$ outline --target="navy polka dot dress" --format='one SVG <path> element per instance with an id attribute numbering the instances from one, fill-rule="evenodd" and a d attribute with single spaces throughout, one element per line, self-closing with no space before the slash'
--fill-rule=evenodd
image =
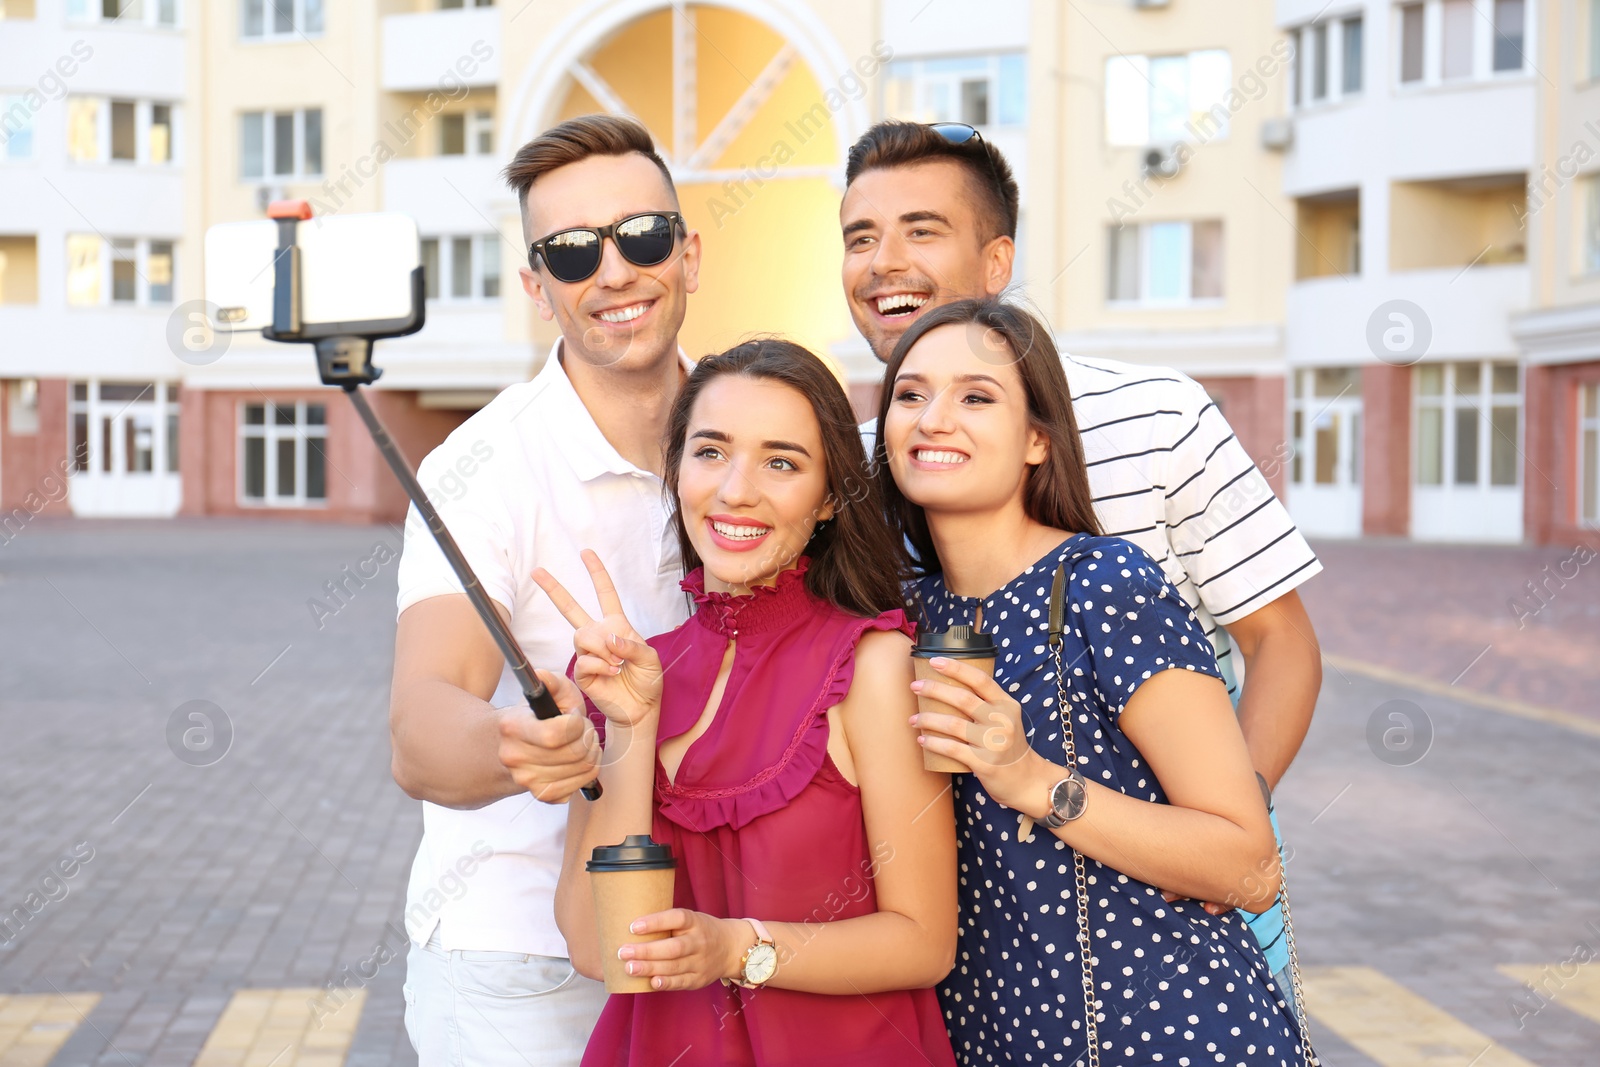
<path id="1" fill-rule="evenodd" d="M 1068 623 L 1062 650 L 1082 776 L 1142 800 L 1167 803 L 1162 787 L 1116 722 L 1141 681 L 1169 668 L 1218 675 L 1214 653 L 1188 607 L 1144 550 L 1122 539 L 1077 534 L 983 602 L 983 625 L 999 645 L 996 679 L 1021 705 L 1032 748 L 1059 765 L 1065 760 L 1055 677 L 1047 642 L 1049 592 L 1057 564 L 1068 565 Z M 1019 843 L 1017 813 L 991 800 L 975 775 L 953 775 L 959 844 L 960 926 L 956 965 L 938 991 L 957 1060 L 964 1064 L 1070 1064 L 1087 1051 L 1072 850 L 1042 826 Z M 1086 857 L 1091 941 L 1102 1062 L 1112 1064 L 1224 1065 L 1290 1067 L 1301 1062 L 1291 1010 L 1278 998 L 1260 947 L 1237 912 L 1213 918 L 1192 900 L 1168 904 L 1157 889 Z M 972 622 L 977 600 L 950 595 L 939 575 L 918 582 L 920 618 L 933 630 Z"/>

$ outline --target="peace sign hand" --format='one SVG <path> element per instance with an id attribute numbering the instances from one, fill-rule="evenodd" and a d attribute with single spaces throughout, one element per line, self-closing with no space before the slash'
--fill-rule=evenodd
<path id="1" fill-rule="evenodd" d="M 563 586 L 545 568 L 537 568 L 531 576 L 574 629 L 574 645 L 577 655 L 574 672 L 577 684 L 612 724 L 633 727 L 652 719 L 659 710 L 664 673 L 659 656 L 626 619 L 612 580 L 595 552 L 586 549 L 580 554 L 589 572 L 603 615 L 594 621 Z"/>

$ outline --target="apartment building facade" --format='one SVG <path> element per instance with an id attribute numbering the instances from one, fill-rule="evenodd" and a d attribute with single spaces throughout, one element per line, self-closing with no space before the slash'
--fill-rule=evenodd
<path id="1" fill-rule="evenodd" d="M 1530 252 L 1531 290 L 1528 309 L 1513 317 L 1511 329 L 1523 355 L 1527 412 L 1526 536 L 1533 541 L 1561 544 L 1593 543 L 1600 525 L 1600 3 L 1551 0 L 1537 5 L 1545 24 L 1561 28 L 1540 41 L 1534 56 L 1545 77 L 1539 80 L 1537 109 L 1533 125 L 1534 157 L 1523 224 Z"/>
<path id="2" fill-rule="evenodd" d="M 863 409 L 875 394 L 878 365 L 852 328 L 838 285 L 837 209 L 848 143 L 879 116 L 971 122 L 1012 158 L 1024 193 L 1016 290 L 1046 316 L 1069 352 L 1178 367 L 1203 383 L 1308 532 L 1456 540 L 1561 539 L 1594 525 L 1597 417 L 1581 317 L 1600 304 L 1588 267 L 1592 182 L 1564 179 L 1545 202 L 1529 181 L 1560 162 L 1588 119 L 1588 6 L 1573 0 L 1360 0 L 1350 3 L 1060 5 L 1052 0 L 999 0 L 977 18 L 929 9 L 923 0 L 554 1 L 533 6 L 464 0 L 291 0 L 3 0 L 0 188 L 0 512 L 39 507 L 79 514 L 286 514 L 357 522 L 398 517 L 404 505 L 341 396 L 318 387 L 309 351 L 240 337 L 222 345 L 195 328 L 206 226 L 260 215 L 268 199 L 305 196 L 319 213 L 394 209 L 417 218 L 429 280 L 429 326 L 416 336 L 382 343 L 377 403 L 414 460 L 503 386 L 533 374 L 556 336 L 516 288 L 525 250 L 515 201 L 498 174 L 514 147 L 560 119 L 597 110 L 632 114 L 649 125 L 673 168 L 686 218 L 705 240 L 704 270 L 681 339 L 695 357 L 761 331 L 789 334 L 833 361 Z M 1564 65 L 1559 93 L 1540 85 L 1539 67 Z"/>
<path id="3" fill-rule="evenodd" d="M 1527 371 L 1511 326 L 1532 300 L 1529 249 L 1523 227 L 1529 176 L 1536 167 L 1537 42 L 1562 30 L 1524 0 L 1433 0 L 1322 5 L 1303 0 L 1278 0 L 1277 23 L 1296 45 L 1297 64 L 1288 104 L 1293 143 L 1285 155 L 1283 190 L 1293 203 L 1296 247 L 1285 318 L 1292 462 L 1288 499 L 1298 521 L 1311 533 L 1338 536 L 1393 535 L 1433 541 L 1520 541 L 1534 524 L 1533 483 L 1544 477 L 1525 447 L 1535 381 Z"/>

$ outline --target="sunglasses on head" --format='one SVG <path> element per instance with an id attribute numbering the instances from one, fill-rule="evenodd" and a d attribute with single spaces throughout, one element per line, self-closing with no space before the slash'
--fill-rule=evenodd
<path id="1" fill-rule="evenodd" d="M 661 264 L 671 255 L 676 239 L 676 232 L 684 227 L 682 216 L 676 212 L 647 212 L 630 216 L 602 227 L 578 227 L 555 232 L 531 244 L 529 253 L 530 268 L 539 269 L 535 258 L 542 259 L 550 274 L 559 281 L 570 283 L 581 281 L 593 275 L 600 266 L 604 238 L 610 237 L 623 257 L 636 266 L 647 267 Z"/>
<path id="2" fill-rule="evenodd" d="M 981 134 L 975 127 L 964 123 L 952 122 L 934 122 L 925 126 L 952 144 L 961 145 L 974 140 L 978 143 L 994 180 L 994 184 L 1002 205 L 1006 204 L 1005 188 L 988 147 Z"/>

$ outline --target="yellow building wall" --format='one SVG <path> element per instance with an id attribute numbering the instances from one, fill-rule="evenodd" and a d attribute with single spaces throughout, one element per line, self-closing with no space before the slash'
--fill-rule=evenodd
<path id="1" fill-rule="evenodd" d="M 853 331 L 839 281 L 842 242 L 838 230 L 839 189 L 825 177 L 784 178 L 778 167 L 843 167 L 823 86 L 805 64 L 797 59 L 719 157 L 705 165 L 730 174 L 720 182 L 680 183 L 678 193 L 687 224 L 701 235 L 703 253 L 699 292 L 691 298 L 680 340 L 692 357 L 719 351 L 755 334 L 783 334 L 821 355 Z M 696 144 L 708 136 L 786 43 L 770 26 L 727 9 L 696 7 Z M 652 133 L 660 151 L 669 155 L 674 141 L 672 109 L 671 13 L 665 10 L 638 19 L 613 35 L 591 54 L 590 64 Z M 556 114 L 556 121 L 595 111 L 599 105 L 589 93 L 573 82 Z"/>
<path id="2" fill-rule="evenodd" d="M 1289 72 L 1287 43 L 1274 27 L 1273 5 L 1266 0 L 1142 10 L 1129 5 L 1100 5 L 1091 11 L 1041 0 L 1032 6 L 1029 115 L 1030 191 L 1027 212 L 1030 294 L 1059 330 L 1220 328 L 1283 321 L 1285 291 L 1293 269 L 1293 207 L 1281 194 L 1281 156 L 1260 147 L 1260 127 L 1265 120 L 1283 116 Z M 1146 190 L 1139 189 L 1142 148 L 1109 146 L 1105 121 L 1106 60 L 1118 54 L 1175 55 L 1211 48 L 1227 49 L 1231 64 L 1231 85 L 1240 95 L 1227 136 L 1197 145 L 1183 170 L 1171 181 L 1151 180 Z M 1224 301 L 1211 308 L 1125 309 L 1107 307 L 1108 226 L 1119 220 L 1128 224 L 1220 218 L 1223 222 Z"/>

